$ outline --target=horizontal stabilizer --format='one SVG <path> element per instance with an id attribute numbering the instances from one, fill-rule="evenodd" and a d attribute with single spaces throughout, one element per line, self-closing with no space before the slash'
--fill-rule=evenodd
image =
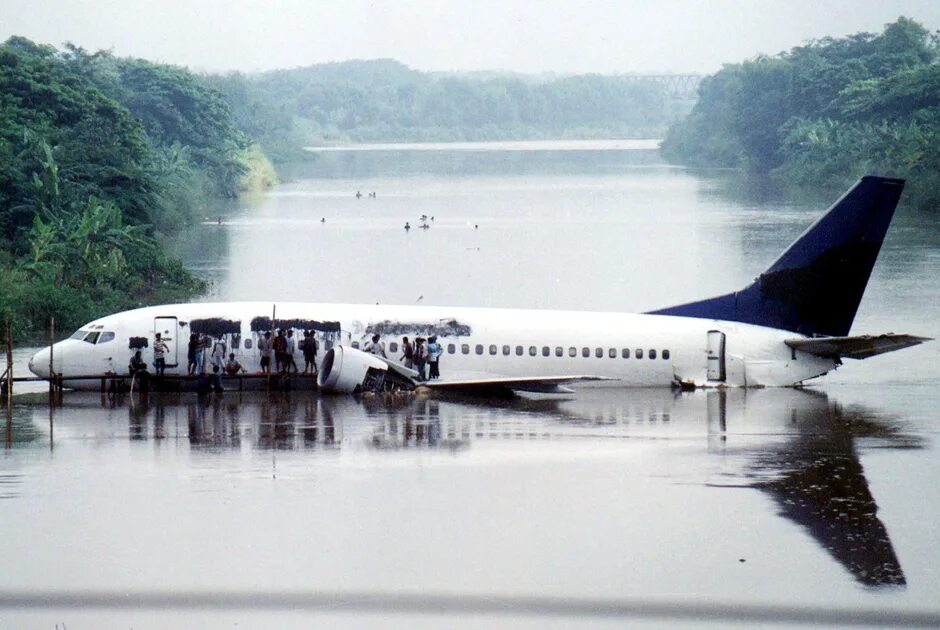
<path id="1" fill-rule="evenodd" d="M 864 359 L 881 354 L 910 347 L 933 339 L 904 334 L 889 333 L 875 336 L 870 335 L 843 337 L 797 338 L 784 340 L 789 347 L 821 357 L 832 358 L 841 358 Z"/>

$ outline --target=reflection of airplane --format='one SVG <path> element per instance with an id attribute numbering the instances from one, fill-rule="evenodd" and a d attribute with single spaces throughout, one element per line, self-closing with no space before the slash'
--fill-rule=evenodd
<path id="1" fill-rule="evenodd" d="M 98 397 L 79 394 L 66 401 L 67 414 L 57 421 L 56 434 L 62 440 L 74 435 L 114 437 L 114 422 L 102 422 L 102 414 L 128 414 L 128 437 L 134 440 L 184 437 L 193 449 L 205 452 L 291 450 L 315 453 L 364 449 L 381 452 L 410 449 L 460 452 L 491 444 L 518 443 L 514 450 L 499 449 L 512 459 L 525 449 L 547 445 L 547 453 L 567 452 L 570 444 L 641 442 L 696 444 L 723 463 L 718 474 L 711 466 L 670 468 L 669 477 L 688 483 L 721 486 L 754 488 L 771 498 L 780 515 L 795 524 L 860 583 L 869 586 L 905 584 L 905 576 L 861 463 L 857 439 L 880 448 L 919 448 L 919 438 L 901 433 L 892 423 L 861 407 L 842 408 L 820 392 L 793 389 L 731 390 L 680 393 L 661 388 L 629 390 L 606 389 L 576 400 L 533 402 L 521 400 L 459 402 L 387 395 L 350 397 L 240 395 L 198 398 L 173 394 L 149 398 L 148 404 L 102 411 Z M 400 461 L 369 456 L 370 466 Z M 40 428 L 46 421 L 44 407 L 35 422 Z"/>
<path id="2" fill-rule="evenodd" d="M 345 392 L 415 387 L 417 374 L 394 361 L 360 351 L 358 345 L 376 334 L 385 337 L 390 358 L 399 356 L 398 337 L 437 336 L 443 349 L 444 378 L 425 386 L 474 393 L 505 391 L 565 392 L 562 384 L 587 381 L 633 386 L 788 386 L 825 374 L 847 357 L 859 359 L 921 343 L 925 339 L 908 335 L 847 336 L 904 184 L 902 180 L 865 176 L 748 287 L 726 295 L 642 314 L 629 314 L 401 306 L 278 303 L 184 304 L 143 308 L 105 317 L 85 325 L 70 338 L 54 345 L 56 365 L 67 386 L 82 387 L 83 381 L 69 381 L 69 376 L 124 371 L 130 353 L 140 348 L 151 363 L 153 338 L 159 332 L 168 346 L 165 357 L 169 374 L 185 374 L 187 369 L 187 341 L 199 335 L 219 340 L 247 367 L 260 364 L 259 343 L 267 332 L 278 329 L 315 332 L 322 350 L 319 384 L 322 390 Z M 49 348 L 34 355 L 29 368 L 39 376 L 48 376 Z M 92 380 L 85 387 L 100 386 Z"/>

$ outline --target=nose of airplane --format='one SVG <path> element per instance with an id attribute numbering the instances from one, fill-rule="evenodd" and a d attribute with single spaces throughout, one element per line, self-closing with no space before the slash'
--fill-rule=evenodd
<path id="1" fill-rule="evenodd" d="M 49 376 L 49 371 L 48 366 L 50 353 L 49 346 L 40 350 L 31 357 L 28 363 L 28 367 L 31 372 L 37 376 L 45 378 Z"/>

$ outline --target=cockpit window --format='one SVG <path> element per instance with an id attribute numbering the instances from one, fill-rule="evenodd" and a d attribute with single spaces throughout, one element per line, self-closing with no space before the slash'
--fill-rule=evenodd
<path id="1" fill-rule="evenodd" d="M 107 332 L 102 332 L 97 342 L 99 344 L 105 343 L 111 341 L 115 338 L 115 332 L 105 331 Z"/>
<path id="2" fill-rule="evenodd" d="M 77 340 L 81 340 L 87 335 L 89 331 L 87 330 L 78 330 L 69 337 L 69 339 Z"/>
<path id="3" fill-rule="evenodd" d="M 85 336 L 84 341 L 91 344 L 95 344 L 97 341 L 101 333 L 97 331 L 92 331 L 94 332 L 89 332 L 87 336 Z"/>

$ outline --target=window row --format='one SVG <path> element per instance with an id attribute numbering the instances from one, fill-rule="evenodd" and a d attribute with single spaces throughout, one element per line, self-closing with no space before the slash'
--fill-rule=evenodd
<path id="1" fill-rule="evenodd" d="M 588 347 L 567 347 L 567 355 L 572 358 L 579 356 L 586 358 L 592 357 L 599 358 L 605 357 L 628 359 L 632 356 L 637 359 L 642 359 L 646 356 L 650 360 L 659 357 L 664 360 L 670 360 L 670 349 L 664 349 L 660 352 L 656 349 L 644 349 Z M 527 347 L 520 345 L 515 346 L 505 345 L 499 346 L 492 344 L 486 347 L 482 344 L 473 345 L 473 351 L 477 356 L 487 353 L 492 356 L 498 355 L 509 356 L 513 353 L 517 356 L 548 356 L 563 357 L 566 353 L 563 347 L 537 346 L 531 345 Z M 466 355 L 471 354 L 471 344 L 461 344 L 459 348 L 460 353 Z M 446 350 L 448 354 L 457 354 L 458 346 L 452 343 L 447 345 Z M 389 349 L 392 354 L 397 353 L 400 345 L 396 342 L 389 342 Z M 352 346 L 358 348 L 359 343 L 353 342 Z"/>

